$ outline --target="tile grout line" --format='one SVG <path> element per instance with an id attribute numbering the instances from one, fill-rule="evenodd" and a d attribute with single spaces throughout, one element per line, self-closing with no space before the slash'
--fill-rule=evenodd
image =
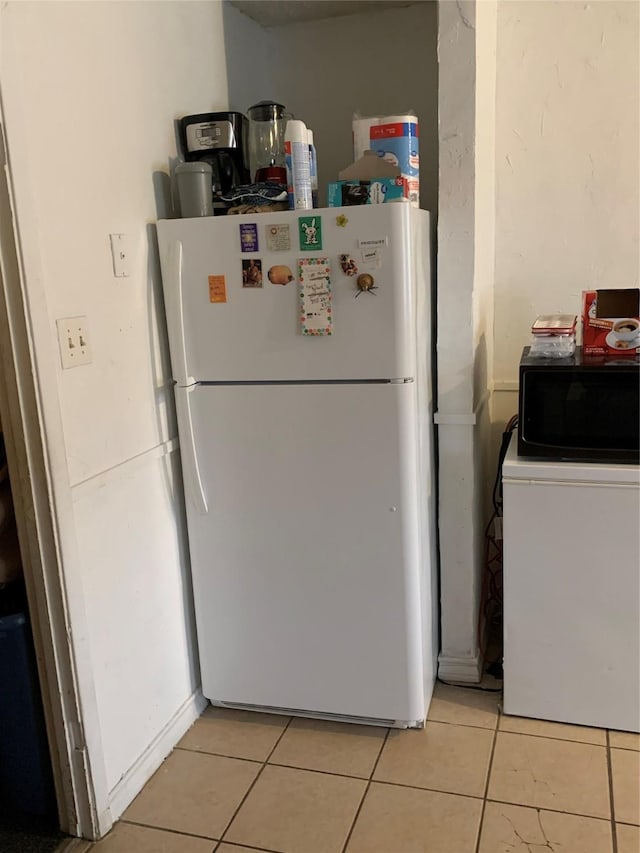
<path id="1" fill-rule="evenodd" d="M 201 840 L 210 841 L 215 845 L 219 845 L 219 840 L 213 837 L 196 834 L 187 830 L 180 830 L 174 829 L 164 826 L 155 825 L 129 819 L 120 818 L 112 825 L 115 827 L 117 823 L 137 827 L 141 827 L 171 834 L 181 837 L 184 836 Z M 102 840 L 108 836 L 103 836 Z M 100 842 L 93 842 L 96 844 Z"/>
<path id="2" fill-rule="evenodd" d="M 610 747 L 613 751 L 613 749 L 621 751 L 636 753 L 640 752 L 640 750 L 630 747 L 616 746 L 612 746 Z"/>
<path id="3" fill-rule="evenodd" d="M 341 853 L 346 853 L 347 848 L 351 839 L 357 821 L 360 814 L 373 779 L 376 770 L 382 754 L 389 737 L 391 729 L 388 728 L 375 761 L 372 768 L 364 791 L 362 797 L 355 814 L 344 844 Z"/>
<path id="4" fill-rule="evenodd" d="M 565 738 L 554 735 L 542 734 L 506 729 L 498 729 L 502 733 L 538 738 L 566 743 L 576 743 L 591 746 L 598 746 L 602 748 L 606 748 L 606 742 L 596 742 L 592 740 L 583 740 L 572 738 Z M 460 723 L 432 718 L 428 718 L 425 723 L 437 723 L 443 725 L 467 728 L 486 731 L 495 731 L 494 727 L 488 726 L 475 725 L 467 723 Z M 237 756 L 224 753 L 195 749 L 191 747 L 177 746 L 173 750 L 192 752 L 196 752 L 224 757 L 237 759 Z M 630 747 L 614 747 L 632 752 L 640 751 Z M 256 759 L 241 758 L 237 760 L 253 761 L 255 763 L 263 763 Z"/>
<path id="5" fill-rule="evenodd" d="M 618 730 L 605 729 L 610 749 L 615 749 L 636 752 L 640 752 L 640 733 Z M 627 734 L 636 736 L 639 740 L 639 746 L 628 746 L 610 743 L 611 734 Z"/>
<path id="6" fill-rule="evenodd" d="M 233 760 L 245 761 L 259 765 L 266 763 L 273 767 L 279 767 L 285 769 L 294 769 L 312 773 L 316 773 L 350 779 L 365 781 L 369 778 L 368 776 L 343 773 L 335 771 L 322 770 L 294 764 L 286 764 L 275 761 L 270 761 L 265 762 L 255 759 L 239 758 L 235 756 L 219 753 L 204 752 L 201 750 L 181 748 L 182 750 L 202 755 L 209 755 L 217 757 L 229 758 Z"/>
<path id="7" fill-rule="evenodd" d="M 293 769 L 311 773 L 316 773 L 324 775 L 335 776 L 342 778 L 357 780 L 362 781 L 367 781 L 369 777 L 365 776 L 360 776 L 332 771 L 320 770 L 316 768 L 312 768 L 290 764 L 282 764 L 278 762 L 269 762 L 269 765 L 273 767 L 279 767 L 285 769 Z"/>
<path id="8" fill-rule="evenodd" d="M 214 752 L 202 749 L 186 747 L 178 747 L 176 746 L 173 751 L 186 752 L 193 754 L 206 755 L 231 759 L 235 761 L 242 761 L 259 765 L 266 763 L 262 760 L 256 759 L 220 752 Z"/>
<path id="9" fill-rule="evenodd" d="M 372 779 L 367 781 L 374 781 L 379 784 L 399 788 L 405 788 L 410 790 L 421 791 L 444 794 L 479 801 L 483 800 L 482 796 L 455 791 L 448 789 L 421 786 L 391 781 L 384 779 L 380 779 L 374 780 Z M 366 781 L 360 778 L 360 781 Z"/>
<path id="10" fill-rule="evenodd" d="M 255 847 L 254 845 L 246 844 L 240 844 L 236 842 L 226 841 L 221 841 L 217 842 L 218 846 L 211 852 L 214 853 L 218 849 L 220 845 L 224 843 L 224 844 L 229 846 L 234 847 L 245 849 L 254 850 L 258 853 L 282 853 L 282 851 L 278 851 L 271 848 L 264 847 Z"/>
<path id="11" fill-rule="evenodd" d="M 460 723 L 449 720 L 441 720 L 436 718 L 428 717 L 425 720 L 425 728 L 427 723 L 436 723 L 444 725 L 467 728 L 471 728 L 477 730 L 491 731 L 495 728 L 491 726 L 476 725 L 469 723 Z"/>
<path id="12" fill-rule="evenodd" d="M 487 802 L 502 805 L 506 805 L 541 811 L 551 812 L 555 814 L 562 814 L 586 818 L 599 821 L 609 822 L 610 818 L 597 815 L 592 813 L 569 811 L 548 806 L 537 806 L 530 803 L 519 801 L 510 801 L 502 799 L 498 799 L 487 797 Z"/>
<path id="13" fill-rule="evenodd" d="M 610 734 L 608 728 L 606 731 L 606 748 L 607 764 L 608 780 L 609 798 L 611 817 L 611 826 L 613 853 L 618 853 L 618 847 L 617 830 L 615 816 L 615 810 L 613 790 L 613 782 L 612 759 L 610 741 Z"/>
<path id="14" fill-rule="evenodd" d="M 119 818 L 117 823 L 137 827 L 141 827 L 182 837 L 186 837 L 211 842 L 214 846 L 211 853 L 214 853 L 222 843 L 232 846 L 242 847 L 259 851 L 259 853 L 282 853 L 278 851 L 264 847 L 257 848 L 249 844 L 239 844 L 235 842 L 228 841 L 224 841 L 207 836 L 198 835 L 184 830 L 177 830 L 166 827 L 161 827 L 154 825 Z M 92 849 L 99 842 L 94 842 L 89 849 Z"/>
<path id="15" fill-rule="evenodd" d="M 273 747 L 269 752 L 256 776 L 235 810 L 222 833 L 219 841 L 213 852 L 214 853 L 223 842 L 226 834 L 229 830 L 239 812 L 255 786 L 258 780 L 261 776 L 269 761 L 287 730 L 292 721 L 293 717 L 289 717 L 287 722 L 277 739 Z"/>
<path id="16" fill-rule="evenodd" d="M 547 740 L 558 741 L 564 743 L 574 743 L 591 746 L 597 746 L 602 748 L 606 748 L 606 740 L 604 742 L 597 743 L 593 741 L 579 740 L 559 737 L 551 735 L 509 730 L 509 729 L 500 728 L 499 731 L 506 734 L 519 735 L 519 736 L 540 738 Z M 526 718 L 530 720 L 535 718 Z"/>
<path id="17" fill-rule="evenodd" d="M 493 733 L 492 745 L 489 760 L 485 785 L 484 794 L 482 800 L 481 810 L 475 849 L 475 853 L 479 853 L 488 793 L 493 764 L 494 757 L 501 714 L 500 708 L 498 703 L 494 732 Z"/>

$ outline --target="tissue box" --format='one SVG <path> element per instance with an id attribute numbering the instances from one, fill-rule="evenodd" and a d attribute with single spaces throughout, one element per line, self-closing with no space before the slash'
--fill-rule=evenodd
<path id="1" fill-rule="evenodd" d="M 583 310 L 582 314 L 583 334 L 583 355 L 609 356 L 634 355 L 640 352 L 640 290 L 636 288 L 626 289 L 606 289 L 583 292 Z"/>
<path id="2" fill-rule="evenodd" d="M 409 195 L 407 181 L 401 177 L 393 178 L 380 178 L 365 180 L 343 180 L 330 183 L 328 189 L 328 207 L 349 206 L 367 204 L 376 204 L 407 199 Z"/>

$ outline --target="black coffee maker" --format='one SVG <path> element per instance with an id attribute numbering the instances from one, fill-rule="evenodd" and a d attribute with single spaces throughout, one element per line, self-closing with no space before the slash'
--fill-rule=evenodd
<path id="1" fill-rule="evenodd" d="M 248 163 L 248 120 L 243 113 L 229 111 L 191 115 L 180 119 L 180 138 L 183 155 L 186 161 L 206 161 L 212 166 L 212 193 L 214 214 L 225 214 L 230 205 L 222 199 L 234 188 L 250 182 Z"/>

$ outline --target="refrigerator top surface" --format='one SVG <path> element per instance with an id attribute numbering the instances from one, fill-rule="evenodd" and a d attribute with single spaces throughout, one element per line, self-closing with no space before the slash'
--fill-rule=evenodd
<path id="1" fill-rule="evenodd" d="M 517 453 L 517 435 L 513 433 L 511 439 L 510 445 L 505 458 L 502 471 L 504 480 L 531 482 L 541 482 L 548 481 L 576 483 L 640 485 L 640 466 L 629 464 L 548 461 L 532 460 L 519 457 Z"/>
<path id="2" fill-rule="evenodd" d="M 429 333 L 424 315 L 417 311 L 417 302 L 430 303 L 429 214 L 401 203 L 354 207 L 159 221 L 158 231 L 174 378 L 180 385 L 195 382 L 352 381 L 414 378 L 416 371 L 416 336 Z"/>

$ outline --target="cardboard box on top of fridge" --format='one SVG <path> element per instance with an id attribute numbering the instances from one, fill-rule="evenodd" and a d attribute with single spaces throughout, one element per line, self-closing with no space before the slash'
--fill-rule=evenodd
<path id="1" fill-rule="evenodd" d="M 366 150 L 358 160 L 339 172 L 338 181 L 330 183 L 328 189 L 328 207 L 368 204 L 375 204 L 402 200 L 409 197 L 408 183 L 401 175 L 400 168 L 384 160 L 371 150 Z"/>
<path id="2" fill-rule="evenodd" d="M 378 178 L 370 180 L 357 180 L 339 181 L 330 183 L 328 189 L 328 207 L 349 206 L 367 204 L 378 204 L 388 202 L 409 200 L 408 184 L 405 178 L 401 177 L 393 178 Z"/>
<path id="3" fill-rule="evenodd" d="M 386 161 L 380 157 L 373 150 L 366 150 L 362 157 L 338 173 L 338 177 L 340 181 L 361 181 L 384 178 L 394 178 L 402 176 L 400 168 Z"/>
<path id="4" fill-rule="evenodd" d="M 603 356 L 635 355 L 640 352 L 640 289 L 636 288 L 626 289 L 603 289 L 583 292 L 583 310 L 582 314 L 583 334 L 583 354 Z"/>

